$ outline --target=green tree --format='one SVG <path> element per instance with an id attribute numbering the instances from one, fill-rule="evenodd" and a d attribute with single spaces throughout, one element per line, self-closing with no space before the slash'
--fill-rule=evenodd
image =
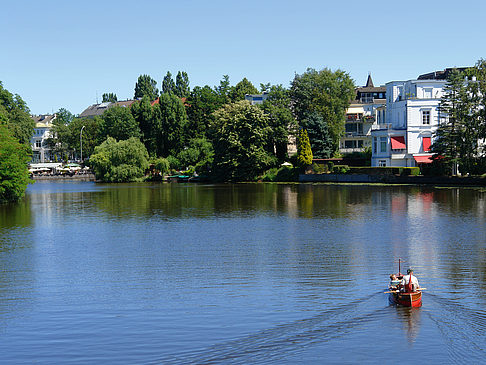
<path id="1" fill-rule="evenodd" d="M 115 106 L 110 108 L 103 113 L 102 118 L 104 122 L 104 135 L 112 137 L 118 140 L 124 140 L 128 139 L 132 137 L 140 138 L 141 134 L 139 126 L 137 122 L 134 118 L 129 108 L 124 107 L 120 106 Z"/>
<path id="2" fill-rule="evenodd" d="M 30 111 L 26 104 L 18 94 L 14 95 L 4 88 L 2 83 L 0 80 L 0 123 L 6 124 L 11 131 L 13 136 L 19 140 L 22 144 L 29 144 L 30 140 L 33 135 L 34 126 L 34 122 L 30 115 Z"/>
<path id="3" fill-rule="evenodd" d="M 217 92 L 207 85 L 203 87 L 198 86 L 193 89 L 188 98 L 186 108 L 188 119 L 186 127 L 185 135 L 187 139 L 204 137 L 208 129 L 212 119 L 212 113 L 218 109 L 223 105 L 222 99 Z"/>
<path id="4" fill-rule="evenodd" d="M 134 96 L 135 99 L 142 98 L 146 95 L 151 101 L 157 99 L 159 95 L 159 91 L 157 88 L 157 82 L 148 75 L 139 75 L 137 83 L 136 81 Z"/>
<path id="5" fill-rule="evenodd" d="M 190 93 L 189 80 L 187 73 L 183 71 L 183 72 L 179 71 L 176 77 L 175 89 L 175 93 L 178 97 L 182 98 L 184 97 L 188 97 Z"/>
<path id="6" fill-rule="evenodd" d="M 187 147 L 179 153 L 177 157 L 181 165 L 185 167 L 194 166 L 197 172 L 201 173 L 207 171 L 212 164 L 214 157 L 214 150 L 212 145 L 210 141 L 205 138 L 197 138 L 189 140 Z"/>
<path id="7" fill-rule="evenodd" d="M 333 152 L 333 145 L 331 137 L 326 123 L 322 117 L 319 113 L 314 111 L 307 114 L 304 118 L 301 123 L 302 128 L 308 131 L 308 139 L 309 139 L 314 158 L 329 158 Z"/>
<path id="8" fill-rule="evenodd" d="M 230 90 L 228 94 L 231 101 L 234 102 L 238 101 L 243 100 L 245 99 L 245 95 L 250 94 L 258 94 L 258 90 L 247 78 L 243 78 L 240 82 L 238 82 L 235 86 L 230 88 Z"/>
<path id="9" fill-rule="evenodd" d="M 187 122 L 187 115 L 182 101 L 176 96 L 172 94 L 163 93 L 160 98 L 159 106 L 160 120 L 160 130 L 158 131 L 157 140 L 158 156 L 168 157 L 168 155 L 172 155 L 176 156 L 182 149 L 184 145 L 184 129 Z"/>
<path id="10" fill-rule="evenodd" d="M 214 119 L 211 126 L 214 150 L 214 171 L 218 179 L 236 181 L 251 180 L 260 174 L 277 161 L 265 148 L 271 132 L 268 118 L 259 107 L 250 105 L 249 101 L 240 101 L 235 103 L 227 104 L 214 112 Z"/>
<path id="11" fill-rule="evenodd" d="M 140 102 L 132 104 L 131 109 L 131 113 L 138 124 L 140 128 L 142 136 L 141 138 L 148 151 L 150 156 L 156 156 L 158 151 L 157 146 L 159 132 L 161 128 L 160 122 L 160 108 L 156 105 L 152 108 L 149 96 L 144 96 Z"/>
<path id="12" fill-rule="evenodd" d="M 12 131 L 5 125 L 0 124 L 0 202 L 8 202 L 17 201 L 23 197 L 28 184 L 32 182 L 29 178 L 27 164 L 30 159 L 30 149 L 26 144 L 22 144 L 12 135 Z"/>
<path id="13" fill-rule="evenodd" d="M 167 94 L 176 94 L 176 86 L 172 77 L 172 74 L 168 71 L 166 75 L 167 76 L 164 76 L 162 83 L 162 93 Z"/>
<path id="14" fill-rule="evenodd" d="M 221 100 L 221 105 L 225 104 L 230 101 L 229 94 L 231 90 L 230 82 L 229 77 L 228 75 L 223 75 L 223 79 L 220 82 L 219 86 L 215 87 L 215 90 L 219 96 Z"/>
<path id="15" fill-rule="evenodd" d="M 106 182 L 124 182 L 139 181 L 144 177 L 145 171 L 149 168 L 148 157 L 148 153 L 144 145 L 137 138 L 133 137 L 127 140 L 117 142 L 114 138 L 109 137 L 102 144 L 96 147 L 90 161 L 93 170 L 97 179 Z"/>
<path id="16" fill-rule="evenodd" d="M 341 70 L 332 71 L 326 68 L 320 71 L 310 68 L 306 72 L 301 75 L 295 75 L 291 85 L 291 96 L 293 108 L 296 117 L 299 122 L 303 120 L 309 112 L 315 111 L 319 113 L 328 127 L 333 144 L 333 152 L 337 152 L 339 147 L 339 141 L 341 136 L 344 132 L 344 126 L 346 110 L 355 94 L 355 85 L 349 74 Z"/>
<path id="17" fill-rule="evenodd" d="M 305 129 L 301 129 L 299 135 L 297 142 L 297 161 L 300 167 L 304 168 L 312 164 L 313 156 L 311 147 L 307 131 Z"/>
<path id="18" fill-rule="evenodd" d="M 289 91 L 281 85 L 270 86 L 268 83 L 265 87 L 268 93 L 268 97 L 261 105 L 261 107 L 269 118 L 269 124 L 273 131 L 270 136 L 269 145 L 269 151 L 275 151 L 276 156 L 280 162 L 288 161 L 288 153 L 287 149 L 289 141 L 289 136 L 296 134 L 297 128 L 297 123 L 290 109 L 290 100 Z"/>
<path id="19" fill-rule="evenodd" d="M 104 93 L 102 96 L 102 101 L 103 103 L 108 102 L 117 102 L 117 95 L 114 93 Z"/>

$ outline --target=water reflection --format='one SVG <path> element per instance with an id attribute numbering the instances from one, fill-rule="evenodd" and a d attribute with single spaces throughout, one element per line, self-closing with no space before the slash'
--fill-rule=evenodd
<path id="1" fill-rule="evenodd" d="M 416 340 L 419 334 L 420 329 L 421 315 L 422 308 L 412 308 L 396 306 L 396 313 L 398 318 L 402 323 L 406 338 L 409 344 L 413 344 Z"/>

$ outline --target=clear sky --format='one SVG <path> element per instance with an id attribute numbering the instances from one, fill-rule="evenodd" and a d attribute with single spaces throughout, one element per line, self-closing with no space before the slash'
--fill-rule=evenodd
<path id="1" fill-rule="evenodd" d="M 132 99 L 136 80 L 140 74 L 148 74 L 160 84 L 167 71 L 175 75 L 179 70 L 188 72 L 191 86 L 216 85 L 226 73 L 233 85 L 246 76 L 257 88 L 262 83 L 282 84 L 287 87 L 295 74 L 303 73 L 308 67 L 346 70 L 358 85 L 363 85 L 370 71 L 376 86 L 394 80 L 414 79 L 420 74 L 455 66 L 472 66 L 479 58 L 486 58 L 486 1 L 438 1 L 434 0 L 384 1 L 252 0 L 242 1 L 220 0 L 134 1 L 72 0 L 16 1 L 0 0 L 0 80 L 10 92 L 19 94 L 27 103 L 33 114 L 51 113 L 63 107 L 78 115 L 105 92 L 115 92 L 119 100 Z"/>

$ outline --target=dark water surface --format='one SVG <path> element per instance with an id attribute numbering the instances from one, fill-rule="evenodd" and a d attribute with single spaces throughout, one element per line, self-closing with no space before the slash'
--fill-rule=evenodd
<path id="1" fill-rule="evenodd" d="M 91 183 L 66 183 L 38 182 L 28 188 L 26 199 L 22 203 L 0 206 L 0 363 L 67 364 L 71 363 L 164 364 L 200 364 L 394 363 L 404 356 L 407 363 L 486 363 L 486 190 L 476 189 L 378 186 L 293 185 L 252 184 L 232 185 L 144 184 L 103 185 Z M 385 291 L 389 274 L 396 271 L 399 257 L 414 268 L 421 285 L 428 289 L 423 295 L 423 307 L 414 310 L 390 306 Z"/>

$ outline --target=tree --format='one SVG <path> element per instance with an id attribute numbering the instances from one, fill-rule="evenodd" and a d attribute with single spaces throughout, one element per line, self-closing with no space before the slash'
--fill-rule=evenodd
<path id="1" fill-rule="evenodd" d="M 297 146 L 297 161 L 300 167 L 304 168 L 312 164 L 313 156 L 309 139 L 306 129 L 301 129 L 299 134 Z"/>
<path id="2" fill-rule="evenodd" d="M 281 85 L 271 86 L 268 84 L 264 86 L 268 92 L 268 97 L 260 106 L 269 118 L 270 124 L 269 124 L 273 132 L 270 136 L 269 145 L 269 152 L 275 151 L 276 156 L 280 162 L 288 161 L 288 155 L 287 148 L 289 141 L 289 136 L 296 134 L 297 127 L 297 123 L 290 109 L 290 102 L 289 91 Z"/>
<path id="3" fill-rule="evenodd" d="M 188 97 L 190 93 L 189 80 L 187 73 L 179 71 L 176 77 L 175 90 L 175 94 L 179 97 L 181 98 Z"/>
<path id="4" fill-rule="evenodd" d="M 99 146 L 95 147 L 94 153 L 91 157 L 90 162 L 97 179 L 106 182 L 123 182 L 140 181 L 144 175 L 149 166 L 148 159 L 148 154 L 146 148 L 137 138 L 133 137 L 127 140 L 117 142 L 114 138 L 109 137 Z"/>
<path id="5" fill-rule="evenodd" d="M 203 87 L 196 86 L 192 91 L 189 97 L 188 96 L 186 109 L 188 118 L 188 122 L 186 126 L 185 136 L 189 139 L 194 138 L 199 138 L 205 136 L 210 124 L 212 117 L 212 113 L 223 105 L 222 98 L 218 95 L 217 91 L 206 85 Z"/>
<path id="6" fill-rule="evenodd" d="M 102 101 L 103 103 L 108 102 L 117 102 L 117 95 L 114 93 L 104 93 L 102 96 Z"/>
<path id="7" fill-rule="evenodd" d="M 124 140 L 128 139 L 132 137 L 140 138 L 141 134 L 140 129 L 138 124 L 135 120 L 129 108 L 124 107 L 120 106 L 115 106 L 110 108 L 103 113 L 102 118 L 104 122 L 104 136 L 109 136 L 119 140 Z"/>
<path id="8" fill-rule="evenodd" d="M 172 78 L 172 74 L 168 71 L 166 75 L 163 79 L 162 84 L 162 93 L 167 94 L 176 94 L 176 86 Z"/>
<path id="9" fill-rule="evenodd" d="M 238 82 L 235 86 L 230 88 L 230 90 L 228 94 L 231 101 L 234 102 L 238 101 L 243 100 L 245 99 L 245 95 L 250 94 L 258 94 L 258 90 L 247 78 L 243 78 L 240 82 Z"/>
<path id="10" fill-rule="evenodd" d="M 301 123 L 302 128 L 308 131 L 308 137 L 313 154 L 314 158 L 329 158 L 333 151 L 333 145 L 331 137 L 326 123 L 322 117 L 319 113 L 314 111 L 307 114 Z"/>
<path id="11" fill-rule="evenodd" d="M 183 133 L 187 119 L 187 115 L 182 101 L 176 95 L 164 93 L 160 97 L 159 106 L 159 116 L 156 118 L 160 118 L 160 128 L 157 135 L 157 156 L 167 157 L 169 155 L 177 155 L 182 149 L 184 145 L 184 137 Z"/>
<path id="12" fill-rule="evenodd" d="M 12 135 L 12 131 L 5 125 L 0 124 L 0 202 L 7 202 L 18 201 L 24 194 L 28 184 L 32 182 L 29 178 L 27 164 L 30 160 L 30 148 L 25 144 L 20 143 L 17 138 Z"/>
<path id="13" fill-rule="evenodd" d="M 151 101 L 157 99 L 159 95 L 159 91 L 157 88 L 157 82 L 148 75 L 140 75 L 136 83 L 135 88 L 134 99 L 142 98 L 146 95 Z"/>
<path id="14" fill-rule="evenodd" d="M 214 150 L 214 161 L 213 165 L 215 174 L 219 179 L 236 181 L 251 180 L 260 174 L 271 165 L 275 163 L 275 159 L 269 154 L 265 148 L 267 142 L 271 131 L 268 118 L 259 107 L 250 105 L 249 101 L 240 101 L 235 103 L 227 104 L 214 112 L 214 119 L 211 126 Z"/>
<path id="15" fill-rule="evenodd" d="M 132 104 L 131 108 L 131 112 L 135 120 L 138 124 L 142 134 L 141 138 L 148 151 L 150 156 L 157 156 L 157 146 L 159 130 L 161 129 L 160 122 L 160 110 L 158 106 L 152 107 L 148 96 L 144 96 L 140 102 Z"/>
<path id="16" fill-rule="evenodd" d="M 190 140 L 187 147 L 178 154 L 177 158 L 184 167 L 194 166 L 197 172 L 202 172 L 207 171 L 212 164 L 214 156 L 214 150 L 212 145 L 210 141 L 205 138 L 196 138 Z"/>
<path id="17" fill-rule="evenodd" d="M 23 144 L 29 144 L 34 131 L 34 122 L 30 115 L 30 111 L 26 104 L 18 94 L 14 95 L 4 88 L 2 83 L 0 80 L 0 121 L 2 124 L 6 124 L 11 131 L 13 136 Z"/>
<path id="18" fill-rule="evenodd" d="M 221 100 L 221 105 L 225 104 L 230 101 L 229 100 L 229 95 L 231 88 L 230 84 L 229 77 L 228 75 L 223 75 L 223 79 L 220 82 L 219 86 L 215 87 L 215 90 L 219 96 Z"/>
<path id="19" fill-rule="evenodd" d="M 345 116 L 346 110 L 355 94 L 355 85 L 349 74 L 341 70 L 332 71 L 326 68 L 320 71 L 310 68 L 302 75 L 295 75 L 291 85 L 291 95 L 293 110 L 298 121 L 302 121 L 308 113 L 314 111 L 319 113 L 328 127 L 333 145 L 332 151 L 337 153 L 339 146 L 339 141 L 344 129 Z"/>

